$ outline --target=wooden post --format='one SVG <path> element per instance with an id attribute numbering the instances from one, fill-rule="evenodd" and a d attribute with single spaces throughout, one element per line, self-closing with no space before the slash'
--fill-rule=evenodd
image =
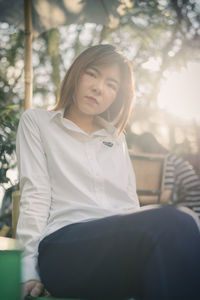
<path id="1" fill-rule="evenodd" d="M 32 63 L 32 0 L 24 0 L 24 8 L 25 28 L 25 95 L 24 108 L 25 110 L 31 107 L 32 97 L 32 82 L 33 78 Z"/>

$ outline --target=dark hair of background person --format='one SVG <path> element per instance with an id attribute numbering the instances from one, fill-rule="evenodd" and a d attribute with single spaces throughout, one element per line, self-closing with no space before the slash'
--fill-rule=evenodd
<path id="1" fill-rule="evenodd" d="M 147 153 L 166 154 L 169 152 L 166 148 L 162 146 L 152 134 L 148 132 L 144 132 L 143 134 L 139 135 L 132 133 L 131 132 L 129 140 L 131 145 L 132 146 L 136 145 L 142 152 Z"/>

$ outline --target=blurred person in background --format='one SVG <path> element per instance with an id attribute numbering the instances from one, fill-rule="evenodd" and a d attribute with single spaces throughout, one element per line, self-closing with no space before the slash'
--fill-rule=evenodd
<path id="1" fill-rule="evenodd" d="M 181 204 L 193 210 L 198 216 L 200 219 L 200 180 L 193 167 L 189 162 L 178 156 L 172 153 L 159 143 L 155 137 L 149 132 L 144 132 L 143 134 L 139 135 L 131 133 L 130 143 L 130 147 L 136 152 L 156 154 L 161 154 L 166 155 L 166 167 L 165 172 L 164 191 L 170 191 L 164 195 L 168 195 L 168 198 L 163 201 L 168 202 L 174 204 Z"/>

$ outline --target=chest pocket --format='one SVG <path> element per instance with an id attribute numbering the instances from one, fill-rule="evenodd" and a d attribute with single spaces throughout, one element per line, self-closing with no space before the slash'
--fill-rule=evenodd
<path id="1" fill-rule="evenodd" d="M 126 185 L 127 181 L 127 169 L 125 155 L 125 150 L 123 144 L 119 144 L 115 141 L 111 141 L 103 140 L 99 147 L 99 148 L 96 154 L 96 158 L 98 162 L 100 168 L 105 179 L 113 181 L 116 184 L 122 186 Z"/>

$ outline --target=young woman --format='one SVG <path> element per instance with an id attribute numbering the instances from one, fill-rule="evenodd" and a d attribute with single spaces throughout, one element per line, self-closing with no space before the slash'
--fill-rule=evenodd
<path id="1" fill-rule="evenodd" d="M 153 209 L 141 209 L 137 198 L 135 178 L 123 132 L 131 111 L 133 95 L 133 77 L 131 65 L 112 45 L 98 45 L 87 49 L 75 60 L 65 77 L 61 89 L 59 99 L 53 111 L 30 109 L 23 113 L 19 125 L 17 137 L 17 151 L 21 190 L 20 213 L 17 229 L 17 237 L 25 246 L 23 258 L 23 277 L 25 293 L 37 297 L 45 287 L 52 295 L 59 297 L 89 298 L 136 297 L 143 299 L 197 299 L 199 286 L 198 277 L 200 266 L 200 236 L 198 226 L 190 215 L 173 207 L 157 207 Z"/>

